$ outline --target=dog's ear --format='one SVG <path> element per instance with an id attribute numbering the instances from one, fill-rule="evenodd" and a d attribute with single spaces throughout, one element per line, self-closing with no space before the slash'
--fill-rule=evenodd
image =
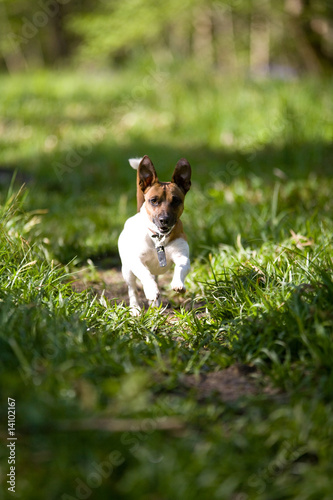
<path id="1" fill-rule="evenodd" d="M 142 159 L 139 166 L 138 171 L 138 180 L 140 187 L 143 192 L 149 187 L 159 181 L 153 164 L 149 157 L 146 154 Z"/>
<path id="2" fill-rule="evenodd" d="M 187 193 L 190 188 L 191 184 L 191 167 L 189 163 L 186 159 L 182 158 L 177 162 L 172 178 L 172 182 L 179 186 L 185 194 Z"/>

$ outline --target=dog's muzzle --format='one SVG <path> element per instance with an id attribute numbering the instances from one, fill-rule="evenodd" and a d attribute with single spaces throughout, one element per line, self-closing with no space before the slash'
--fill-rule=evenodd
<path id="1" fill-rule="evenodd" d="M 175 222 L 172 217 L 171 217 L 167 214 L 162 214 L 155 218 L 154 223 L 158 229 L 160 233 L 164 235 L 170 232 L 174 226 Z"/>

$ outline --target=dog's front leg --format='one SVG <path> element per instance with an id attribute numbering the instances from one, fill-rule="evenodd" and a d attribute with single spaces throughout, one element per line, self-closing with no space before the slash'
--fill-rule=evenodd
<path id="1" fill-rule="evenodd" d="M 135 316 L 139 315 L 141 309 L 139 303 L 137 289 L 136 281 L 136 277 L 132 272 L 132 271 L 124 266 L 122 268 L 122 272 L 124 279 L 127 284 L 128 287 L 129 303 L 132 315 Z"/>
<path id="2" fill-rule="evenodd" d="M 187 243 L 184 239 L 180 241 L 178 241 L 175 249 L 172 253 L 172 259 L 175 265 L 173 277 L 171 284 L 171 288 L 178 293 L 185 293 L 186 289 L 185 284 L 185 279 L 190 270 L 189 248 Z"/>
<path id="3" fill-rule="evenodd" d="M 159 300 L 160 293 L 156 282 L 154 277 L 146 266 L 138 259 L 132 266 L 132 270 L 135 275 L 141 282 L 143 286 L 144 293 L 147 299 L 151 305 L 158 307 L 160 304 L 160 298 Z"/>
<path id="4" fill-rule="evenodd" d="M 180 262 L 176 263 L 175 264 L 174 273 L 173 278 L 171 283 L 171 287 L 175 292 L 180 293 L 185 293 L 186 289 L 185 284 L 185 279 L 190 269 L 190 262 L 188 258 L 184 257 L 185 258 L 182 258 Z"/>

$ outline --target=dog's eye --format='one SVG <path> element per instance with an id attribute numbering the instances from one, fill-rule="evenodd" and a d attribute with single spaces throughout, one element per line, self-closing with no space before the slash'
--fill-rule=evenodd
<path id="1" fill-rule="evenodd" d="M 173 196 L 172 200 L 172 204 L 176 206 L 181 204 L 181 199 L 175 196 Z"/>
<path id="2" fill-rule="evenodd" d="M 149 201 L 153 206 L 157 206 L 158 204 L 158 198 L 156 197 L 154 197 L 149 200 Z"/>

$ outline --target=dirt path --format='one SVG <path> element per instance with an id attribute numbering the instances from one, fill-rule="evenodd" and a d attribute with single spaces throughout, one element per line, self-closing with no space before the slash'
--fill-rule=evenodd
<path id="1" fill-rule="evenodd" d="M 262 395 L 272 398 L 282 397 L 279 392 L 267 383 L 267 379 L 254 367 L 237 363 L 224 369 L 195 375 L 182 374 L 179 381 L 184 390 L 193 390 L 199 402 L 203 402 L 208 398 L 214 396 L 227 403 L 232 403 L 246 397 Z M 79 272 L 73 286 L 78 291 L 89 289 L 99 295 L 103 294 L 111 302 L 128 304 L 127 287 L 124 283 L 120 269 L 112 268 L 108 270 L 99 270 L 89 274 L 85 271 Z M 159 279 L 163 303 L 166 307 L 163 313 L 169 315 L 170 322 L 174 321 L 174 309 L 182 305 L 188 310 L 193 309 L 193 300 L 183 297 L 172 299 L 172 304 L 168 303 L 168 285 L 171 281 L 171 275 L 165 275 Z M 148 306 L 141 287 L 139 290 L 139 296 L 143 303 Z M 194 304 L 194 308 L 198 308 L 198 317 L 204 314 L 199 308 L 200 304 Z M 176 340 L 182 343 L 183 339 L 179 336 Z"/>
<path id="2" fill-rule="evenodd" d="M 81 291 L 87 289 L 91 290 L 99 295 L 104 292 L 104 296 L 110 301 L 119 304 L 123 303 L 128 305 L 128 296 L 127 287 L 123 279 L 121 272 L 119 268 L 113 268 L 106 270 L 96 270 L 93 277 L 86 271 L 79 271 L 73 284 L 74 290 Z M 159 278 L 158 281 L 161 292 L 163 305 L 166 306 L 163 314 L 172 314 L 175 308 L 183 306 L 188 310 L 192 308 L 193 302 L 190 298 L 171 293 L 169 287 L 172 277 L 172 273 L 167 273 Z M 138 282 L 138 290 L 140 301 L 147 309 L 148 303 L 144 295 L 141 284 Z"/>

